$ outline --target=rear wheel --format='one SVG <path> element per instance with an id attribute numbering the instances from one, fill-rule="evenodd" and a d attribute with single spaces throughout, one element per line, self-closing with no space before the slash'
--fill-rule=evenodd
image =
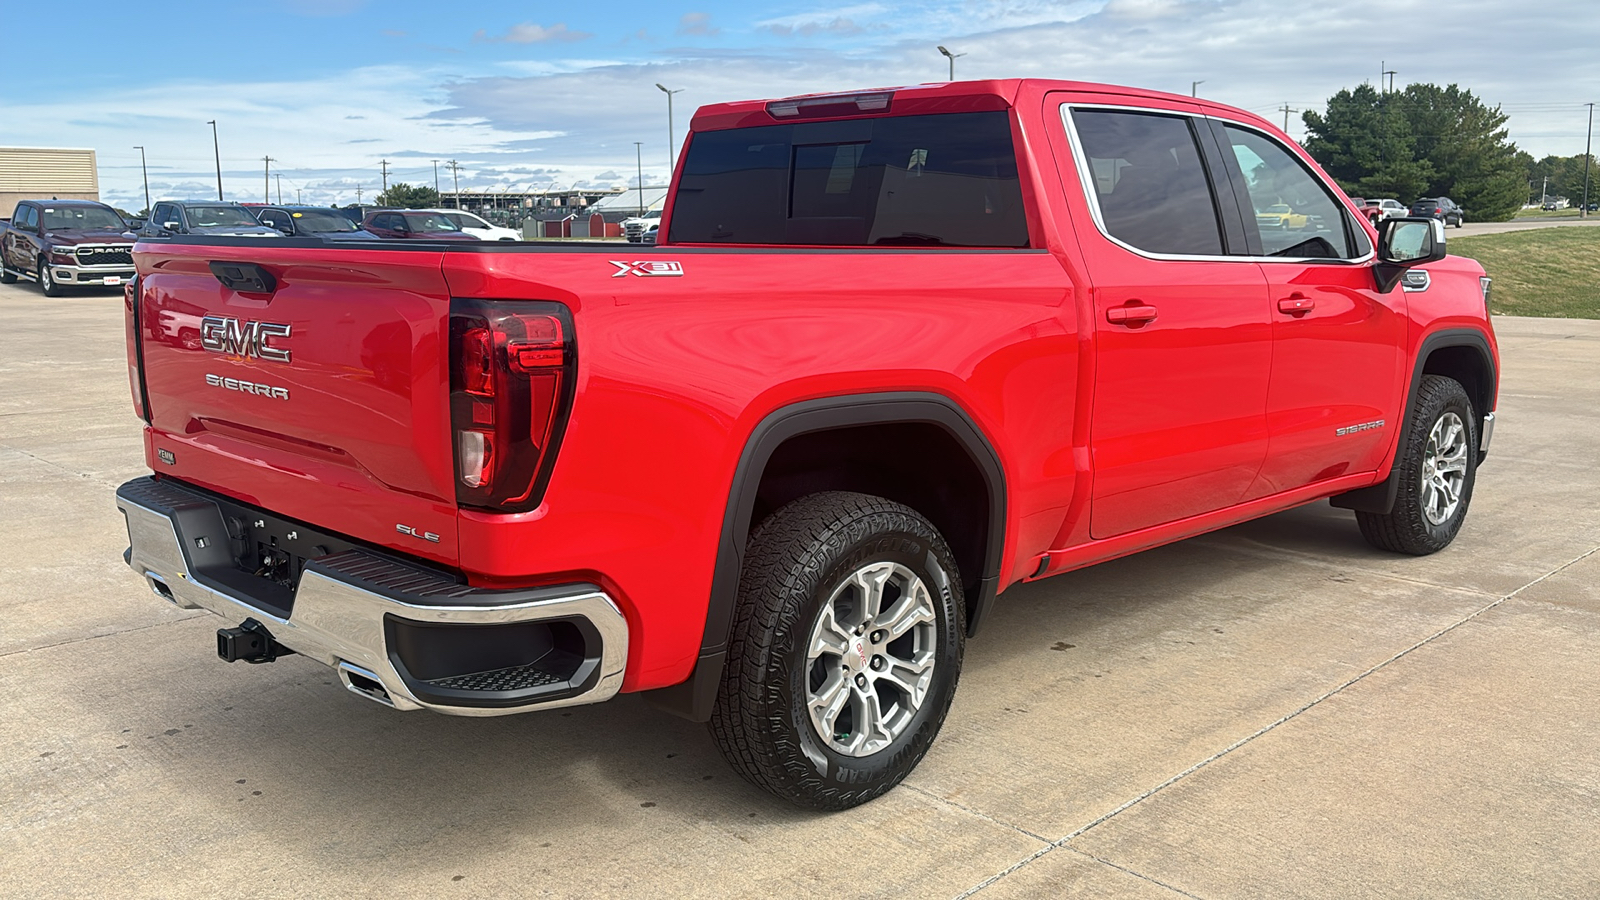
<path id="1" fill-rule="evenodd" d="M 1393 508 L 1385 515 L 1357 511 L 1357 521 L 1364 538 L 1377 548 L 1413 555 L 1427 555 L 1444 548 L 1455 538 L 1467 512 L 1475 480 L 1478 427 L 1470 399 L 1461 384 L 1444 376 L 1424 375 L 1413 405 L 1406 444 L 1398 449 L 1394 467 L 1400 485 Z"/>
<path id="2" fill-rule="evenodd" d="M 955 691 L 964 648 L 964 610 L 960 577 L 945 541 L 927 520 L 909 507 L 862 493 L 826 492 L 792 502 L 761 523 L 749 540 L 726 664 L 709 728 L 718 748 L 731 766 L 752 783 L 799 805 L 822 810 L 847 809 L 880 796 L 902 780 L 921 761 L 942 725 Z"/>
<path id="3" fill-rule="evenodd" d="M 45 297 L 60 297 L 66 292 L 53 278 L 49 267 L 42 259 L 38 265 L 38 280 Z"/>

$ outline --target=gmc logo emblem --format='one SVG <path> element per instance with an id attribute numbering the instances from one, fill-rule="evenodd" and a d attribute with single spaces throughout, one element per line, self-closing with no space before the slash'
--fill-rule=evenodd
<path id="1" fill-rule="evenodd" d="M 251 321 L 242 322 L 233 317 L 205 316 L 201 323 L 201 343 L 204 348 L 214 352 L 288 363 L 292 357 L 290 349 L 269 346 L 268 339 L 278 337 L 287 338 L 291 333 L 291 326 L 287 324 Z"/>

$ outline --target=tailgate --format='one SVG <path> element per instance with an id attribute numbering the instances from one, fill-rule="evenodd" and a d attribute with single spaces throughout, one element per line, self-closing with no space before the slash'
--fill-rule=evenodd
<path id="1" fill-rule="evenodd" d="M 449 419 L 446 334 L 449 300 L 438 250 L 332 248 L 215 241 L 202 244 L 140 244 L 135 255 L 141 278 L 137 302 L 150 421 L 147 455 L 151 468 L 285 516 L 360 539 L 450 564 L 457 559 L 456 515 Z"/>

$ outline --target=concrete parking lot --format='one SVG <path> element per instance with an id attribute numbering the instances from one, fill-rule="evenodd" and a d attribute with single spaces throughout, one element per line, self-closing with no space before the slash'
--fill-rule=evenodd
<path id="1" fill-rule="evenodd" d="M 840 815 L 802 813 L 748 786 L 725 767 L 702 730 L 625 696 L 598 706 L 484 721 L 391 711 L 347 693 L 327 670 L 295 656 L 267 666 L 225 665 L 213 655 L 219 618 L 166 605 L 122 564 L 125 530 L 111 500 L 114 486 L 145 471 L 125 378 L 121 298 L 107 293 L 45 300 L 34 285 L 0 286 L 0 897 L 786 896 L 977 897 L 1597 897 L 1600 884 L 1600 354 L 1600 321 L 1498 319 L 1505 364 L 1497 434 L 1464 530 L 1449 550 L 1423 560 L 1384 555 L 1362 542 L 1351 515 L 1322 503 L 1007 592 L 969 653 L 957 700 L 938 743 L 909 781 L 879 801 Z"/>

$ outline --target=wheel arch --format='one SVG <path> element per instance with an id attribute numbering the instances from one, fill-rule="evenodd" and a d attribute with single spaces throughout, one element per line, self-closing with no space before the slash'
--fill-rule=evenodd
<path id="1" fill-rule="evenodd" d="M 1497 395 L 1498 371 L 1488 338 L 1480 330 L 1456 327 L 1427 334 L 1419 344 L 1407 391 L 1393 452 L 1398 453 L 1408 442 L 1412 411 L 1423 376 L 1434 373 L 1455 379 L 1465 388 L 1479 418 L 1492 410 Z M 1335 507 L 1386 515 L 1392 510 L 1399 490 L 1399 482 L 1392 463 L 1389 476 L 1377 484 L 1331 497 L 1329 502 Z M 1480 452 L 1479 463 L 1485 455 Z"/>
<path id="2" fill-rule="evenodd" d="M 942 434 L 949 447 L 965 455 L 967 469 L 955 473 L 955 481 L 981 487 L 983 496 L 971 509 L 938 501 L 908 502 L 944 533 L 963 572 L 969 636 L 981 625 L 997 591 L 1004 550 L 1007 499 L 1004 467 L 991 441 L 964 408 L 943 393 L 906 391 L 834 396 L 785 405 L 764 417 L 751 431 L 735 469 L 724 514 L 699 656 L 690 677 L 680 684 L 643 693 L 646 700 L 657 707 L 697 722 L 709 719 L 720 679 L 735 605 L 747 536 L 761 515 L 792 499 L 820 490 L 845 489 L 874 493 L 845 437 L 866 430 L 922 430 L 923 435 Z M 914 475 L 892 487 L 875 491 L 899 502 L 917 499 L 918 484 L 932 497 L 942 493 Z M 819 462 L 802 473 L 795 470 L 802 451 L 820 451 Z M 980 512 L 977 534 L 958 520 L 962 512 Z M 976 560 L 976 573 L 966 570 Z"/>

